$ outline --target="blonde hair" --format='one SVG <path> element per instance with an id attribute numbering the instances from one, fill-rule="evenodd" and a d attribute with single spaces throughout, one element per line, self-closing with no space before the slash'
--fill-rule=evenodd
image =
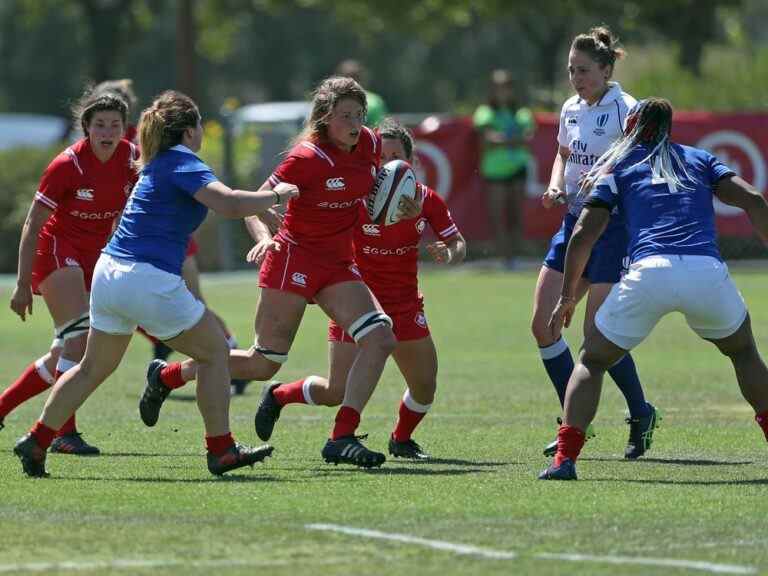
<path id="1" fill-rule="evenodd" d="M 197 106 L 192 99 L 179 92 L 170 90 L 162 93 L 153 101 L 152 105 L 142 112 L 138 127 L 139 141 L 141 154 L 136 166 L 140 169 L 147 165 L 159 154 L 181 143 L 184 132 L 188 129 L 197 127 L 200 120 L 200 114 Z"/>
<path id="2" fill-rule="evenodd" d="M 292 141 L 294 145 L 305 140 L 320 141 L 328 141 L 328 121 L 338 103 L 344 99 L 353 99 L 363 107 L 363 112 L 367 114 L 367 100 L 365 92 L 358 82 L 351 77 L 333 76 L 324 80 L 318 85 L 313 94 L 312 111 L 305 127 Z"/>

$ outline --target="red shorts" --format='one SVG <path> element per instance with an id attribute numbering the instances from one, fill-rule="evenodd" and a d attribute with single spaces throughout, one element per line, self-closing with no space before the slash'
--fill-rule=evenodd
<path id="1" fill-rule="evenodd" d="M 420 297 L 410 308 L 400 308 L 400 311 L 392 313 L 384 308 L 385 312 L 393 320 L 393 332 L 398 342 L 406 341 L 419 340 L 428 337 L 430 333 L 423 307 L 423 301 Z M 337 342 L 354 343 L 354 340 L 337 324 L 331 319 L 328 326 L 328 341 L 333 342 Z"/>
<path id="2" fill-rule="evenodd" d="M 269 250 L 260 269 L 259 280 L 259 287 L 268 288 L 296 293 L 312 303 L 316 294 L 323 289 L 334 284 L 351 281 L 362 281 L 359 271 L 353 261 L 339 262 L 328 262 L 318 261 L 318 257 L 297 245 L 281 241 L 279 251 Z"/>
<path id="3" fill-rule="evenodd" d="M 80 251 L 65 239 L 60 237 L 48 236 L 43 243 L 39 241 L 33 264 L 31 285 L 34 294 L 40 294 L 39 286 L 53 271 L 66 267 L 80 267 L 83 271 L 86 291 L 90 292 L 92 278 L 95 265 L 102 251 Z"/>
<path id="4" fill-rule="evenodd" d="M 194 237 L 190 236 L 186 252 L 185 257 L 195 256 L 199 251 L 199 247 Z"/>

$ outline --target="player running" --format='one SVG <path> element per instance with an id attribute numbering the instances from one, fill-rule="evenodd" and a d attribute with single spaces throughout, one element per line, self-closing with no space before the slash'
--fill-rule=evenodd
<path id="1" fill-rule="evenodd" d="M 331 77 L 321 82 L 315 92 L 309 122 L 290 151 L 261 189 L 268 192 L 285 181 L 297 185 L 302 195 L 288 202 L 284 220 L 276 236 L 271 239 L 263 223 L 253 218 L 246 221 L 252 236 L 259 242 L 253 252 L 255 257 L 264 257 L 259 278 L 261 293 L 255 320 L 256 342 L 250 350 L 232 350 L 230 366 L 233 377 L 264 381 L 272 378 L 286 360 L 307 304 L 313 301 L 349 334 L 359 346 L 346 383 L 344 399 L 330 437 L 321 452 L 326 461 L 348 463 L 362 467 L 378 467 L 386 460 L 385 454 L 367 449 L 355 435 L 364 408 L 373 392 L 389 355 L 396 346 L 391 319 L 384 313 L 363 281 L 353 259 L 352 237 L 360 204 L 373 187 L 381 153 L 381 138 L 363 125 L 366 112 L 366 98 L 363 88 L 351 78 Z M 169 364 L 157 360 L 150 365 L 147 386 L 140 402 L 141 419 L 150 427 L 157 421 L 161 404 L 170 391 L 195 378 L 197 366 L 193 361 Z"/>
<path id="2" fill-rule="evenodd" d="M 295 186 L 283 183 L 268 191 L 250 192 L 230 189 L 217 180 L 212 171 L 195 154 L 201 145 L 203 131 L 198 108 L 192 100 L 178 92 L 168 91 L 160 95 L 142 114 L 139 129 L 141 149 L 141 174 L 114 235 L 99 258 L 95 268 L 90 304 L 91 326 L 84 357 L 80 363 L 63 374 L 54 387 L 41 416 L 30 432 L 18 441 L 14 450 L 28 476 L 45 476 L 45 456 L 55 432 L 104 380 L 117 368 L 138 325 L 157 338 L 197 360 L 199 372 L 197 402 L 205 424 L 208 470 L 216 475 L 263 460 L 273 449 L 267 446 L 254 449 L 235 443 L 229 429 L 229 390 L 221 384 L 229 381 L 228 348 L 223 332 L 212 314 L 191 293 L 181 277 L 181 268 L 190 234 L 201 224 L 210 208 L 225 216 L 235 218 L 254 214 L 298 193 Z"/>
<path id="3" fill-rule="evenodd" d="M 85 136 L 58 155 L 47 167 L 31 205 L 21 234 L 17 281 L 9 306 L 24 321 L 27 313 L 32 314 L 33 294 L 42 295 L 53 321 L 55 336 L 48 353 L 34 361 L 0 397 L 0 429 L 5 417 L 19 405 L 52 386 L 59 375 L 78 363 L 84 354 L 89 326 L 88 302 L 94 266 L 112 230 L 115 219 L 122 211 L 136 178 L 132 162 L 135 158 L 135 146 L 122 139 L 127 121 L 127 104 L 117 95 L 86 92 L 72 111 Z M 98 455 L 99 449 L 85 441 L 77 430 L 75 415 L 60 426 L 51 446 L 51 452 L 81 455 Z"/>
<path id="4" fill-rule="evenodd" d="M 365 207 L 361 204 L 354 236 L 355 258 L 363 278 L 388 316 L 392 318 L 397 345 L 392 355 L 406 381 L 407 387 L 399 406 L 399 417 L 389 439 L 388 451 L 395 457 L 422 459 L 430 457 L 412 437 L 413 432 L 432 406 L 436 389 L 437 355 L 424 312 L 423 298 L 418 289 L 418 246 L 428 225 L 439 239 L 425 247 L 437 263 L 455 265 L 462 262 L 466 253 L 466 244 L 443 200 L 432 190 L 421 184 L 417 184 L 417 201 L 403 198 L 404 214 L 397 224 L 386 226 L 372 222 Z M 262 440 L 269 439 L 282 408 L 290 403 L 336 406 L 343 401 L 347 378 L 357 354 L 354 340 L 332 319 L 329 323 L 329 348 L 330 364 L 329 377 L 312 376 L 286 384 L 275 383 L 265 386 L 255 420 L 256 432 Z M 381 123 L 379 130 L 382 140 L 382 164 L 397 159 L 412 163 L 414 143 L 411 134 L 397 122 L 388 118 Z"/>
<path id="5" fill-rule="evenodd" d="M 640 344 L 664 315 L 677 310 L 685 315 L 688 325 L 703 339 L 711 341 L 733 364 L 742 394 L 756 412 L 756 420 L 768 439 L 768 370 L 756 347 L 746 306 L 731 278 L 717 248 L 713 197 L 744 210 L 761 238 L 768 242 L 768 205 L 762 195 L 707 151 L 670 142 L 673 109 L 667 99 L 651 98 L 640 103 L 628 116 L 625 134 L 604 155 L 589 174 L 588 184 L 596 180 L 568 245 L 562 292 L 549 324 L 554 339 L 570 323 L 576 303 L 577 286 L 594 244 L 610 224 L 612 212 L 617 209 L 625 220 L 630 236 L 629 252 L 631 264 L 629 271 L 613 288 L 596 315 L 594 328 L 586 336 L 580 359 L 568 383 L 563 423 L 558 432 L 558 449 L 552 465 L 540 475 L 541 479 L 576 480 L 575 462 L 584 443 L 584 432 L 597 411 L 603 373 L 628 351 Z"/>
<path id="6" fill-rule="evenodd" d="M 569 80 L 576 93 L 564 103 L 561 114 L 558 138 L 559 149 L 554 161 L 549 187 L 542 199 L 545 207 L 567 202 L 568 209 L 560 229 L 554 236 L 540 272 L 534 295 L 532 329 L 545 369 L 556 390 L 562 407 L 564 402 L 566 386 L 574 365 L 569 347 L 562 334 L 553 339 L 548 323 L 562 287 L 566 246 L 582 208 L 582 201 L 577 195 L 582 177 L 605 151 L 622 133 L 623 122 L 629 109 L 637 102 L 623 91 L 618 83 L 610 81 L 616 61 L 624 56 L 624 51 L 617 46 L 617 40 L 606 27 L 598 27 L 573 39 L 568 59 Z M 574 295 L 578 302 L 587 294 L 583 334 L 588 334 L 593 324 L 595 313 L 613 286 L 621 277 L 623 261 L 627 253 L 627 233 L 620 218 L 612 218 L 605 232 L 596 244 Z M 642 456 L 650 446 L 658 418 L 655 407 L 647 402 L 631 355 L 627 354 L 608 370 L 625 397 L 629 411 L 629 439 L 625 451 L 625 458 L 634 459 Z M 549 457 L 555 453 L 557 442 L 552 442 L 543 451 Z"/>

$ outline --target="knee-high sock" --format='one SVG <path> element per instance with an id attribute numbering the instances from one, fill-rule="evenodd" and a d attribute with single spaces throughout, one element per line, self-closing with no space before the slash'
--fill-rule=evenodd
<path id="1" fill-rule="evenodd" d="M 624 396 L 632 419 L 650 415 L 650 409 L 645 399 L 643 390 L 633 358 L 628 352 L 622 359 L 608 370 L 610 375 L 617 385 Z"/>
<path id="2" fill-rule="evenodd" d="M 48 389 L 54 384 L 55 379 L 46 368 L 41 358 L 28 366 L 12 385 L 3 392 L 0 396 L 0 419 L 4 418 L 12 411 L 27 400 Z"/>
<path id="3" fill-rule="evenodd" d="M 569 348 L 565 338 L 561 336 L 561 338 L 550 346 L 539 348 L 540 355 L 548 375 L 557 393 L 560 402 L 561 408 L 564 406 L 565 393 L 569 379 L 574 367 L 574 362 Z"/>
<path id="4" fill-rule="evenodd" d="M 395 441 L 400 442 L 407 442 L 411 437 L 413 432 L 432 406 L 417 403 L 410 394 L 410 390 L 406 389 L 399 406 L 399 413 L 397 422 L 392 435 Z"/>

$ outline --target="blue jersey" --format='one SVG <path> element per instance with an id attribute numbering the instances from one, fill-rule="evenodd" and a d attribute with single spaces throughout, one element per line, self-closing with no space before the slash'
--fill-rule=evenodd
<path id="1" fill-rule="evenodd" d="M 629 255 L 632 262 L 654 254 L 705 255 L 721 259 L 717 245 L 713 199 L 713 188 L 720 179 L 736 173 L 705 150 L 670 143 L 670 151 L 675 172 L 682 185 L 667 181 L 660 172 L 658 153 L 650 160 L 643 161 L 651 153 L 651 148 L 642 145 L 635 148 L 608 173 L 599 178 L 588 199 L 596 198 L 612 207 L 617 207 L 626 224 L 629 234 Z"/>
<path id="2" fill-rule="evenodd" d="M 179 145 L 157 155 L 142 171 L 125 208 L 116 232 L 103 251 L 116 257 L 139 262 L 145 262 L 167 272 L 180 275 L 190 235 L 200 225 L 207 215 L 207 207 L 192 197 L 199 189 L 217 180 L 211 169 L 190 150 L 184 146 Z"/>

